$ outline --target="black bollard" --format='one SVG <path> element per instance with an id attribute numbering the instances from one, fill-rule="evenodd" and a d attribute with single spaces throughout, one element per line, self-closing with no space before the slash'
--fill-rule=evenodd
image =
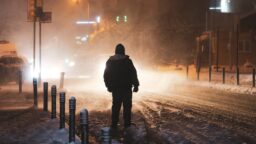
<path id="1" fill-rule="evenodd" d="M 22 71 L 20 71 L 18 72 L 18 76 L 19 88 L 19 92 L 21 95 L 22 91 Z"/>
<path id="2" fill-rule="evenodd" d="M 64 80 L 65 72 L 61 72 L 60 83 L 59 88 L 62 89 L 64 88 Z"/>
<path id="3" fill-rule="evenodd" d="M 209 82 L 211 82 L 212 76 L 212 67 L 210 65 L 209 70 Z"/>
<path id="4" fill-rule="evenodd" d="M 104 127 L 106 128 L 102 128 L 101 131 L 101 144 L 110 144 L 111 142 L 110 128 L 108 127 Z"/>
<path id="5" fill-rule="evenodd" d="M 44 96 L 43 101 L 43 109 L 44 111 L 48 111 L 48 82 L 44 82 L 43 85 Z"/>
<path id="6" fill-rule="evenodd" d="M 60 95 L 60 129 L 65 128 L 65 92 L 61 92 Z"/>
<path id="7" fill-rule="evenodd" d="M 35 78 L 33 78 L 33 84 L 34 98 L 34 107 L 37 108 L 38 106 L 38 92 L 37 89 L 38 91 L 37 83 L 37 79 Z"/>
<path id="8" fill-rule="evenodd" d="M 255 68 L 253 68 L 253 72 L 252 77 L 253 87 L 255 87 Z"/>
<path id="9" fill-rule="evenodd" d="M 225 67 L 223 67 L 222 74 L 223 80 L 223 84 L 225 84 Z"/>
<path id="10" fill-rule="evenodd" d="M 56 118 L 56 98 L 57 92 L 56 85 L 53 85 L 51 88 L 52 103 L 52 107 L 51 116 L 52 119 Z"/>
<path id="11" fill-rule="evenodd" d="M 80 119 L 81 135 L 81 142 L 82 140 L 81 144 L 89 144 L 89 129 L 88 124 L 89 126 L 88 117 L 88 111 L 87 109 L 83 109 L 82 111 L 81 109 L 80 115 Z"/>
<path id="12" fill-rule="evenodd" d="M 69 100 L 69 142 L 75 142 L 75 113 L 76 105 L 76 101 L 75 97 L 71 97 Z"/>
<path id="13" fill-rule="evenodd" d="M 239 76 L 240 72 L 239 74 L 239 68 L 237 66 L 236 78 L 237 76 L 237 85 L 241 84 L 240 83 L 240 79 Z"/>
<path id="14" fill-rule="evenodd" d="M 197 80 L 201 79 L 200 78 L 200 72 L 198 70 L 197 75 Z"/>

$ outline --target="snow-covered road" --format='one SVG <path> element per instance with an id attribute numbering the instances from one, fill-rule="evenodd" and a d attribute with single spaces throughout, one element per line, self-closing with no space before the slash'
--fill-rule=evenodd
<path id="1" fill-rule="evenodd" d="M 149 141 L 153 141 L 156 143 L 256 143 L 256 110 L 255 103 L 256 97 L 251 95 L 234 94 L 221 91 L 217 91 L 212 89 L 202 89 L 194 86 L 193 89 L 189 88 L 175 89 L 166 94 L 152 93 L 143 93 L 143 99 L 137 102 L 135 106 L 139 108 L 139 112 L 143 114 L 150 136 L 147 137 Z"/>
<path id="2" fill-rule="evenodd" d="M 152 92 L 141 90 L 138 94 L 134 94 L 133 99 L 133 122 L 137 125 L 132 131 L 133 135 L 132 140 L 128 143 L 154 143 L 158 144 L 165 143 L 219 143 L 225 143 L 252 144 L 256 143 L 256 96 L 247 94 L 235 93 L 209 88 L 199 86 L 183 85 L 175 85 L 164 91 Z M 84 107 L 88 108 L 90 115 L 90 134 L 97 139 L 100 134 L 100 128 L 110 125 L 111 118 L 110 108 L 111 110 L 111 94 L 104 91 L 93 91 L 82 92 L 69 90 L 68 96 L 76 96 L 77 100 L 77 107 L 78 111 Z M 120 128 L 123 129 L 121 120 Z M 120 119 L 122 119 L 122 115 L 120 115 Z"/>
<path id="3" fill-rule="evenodd" d="M 205 144 L 209 143 L 238 144 L 256 144 L 256 95 L 253 93 L 242 94 L 243 90 L 236 93 L 233 91 L 222 89 L 218 89 L 219 86 L 223 87 L 226 85 L 205 84 L 201 82 L 182 82 L 164 88 L 160 90 L 148 89 L 141 88 L 139 93 L 134 93 L 133 98 L 133 122 L 137 125 L 124 133 L 122 123 L 122 113 L 120 116 L 120 134 L 119 141 L 134 144 L 143 144 L 192 143 L 200 143 Z M 93 84 L 89 82 L 81 82 L 80 81 L 66 81 L 65 89 L 67 98 L 66 107 L 67 119 L 68 121 L 68 100 L 71 96 L 75 96 L 77 100 L 77 128 L 79 128 L 79 111 L 84 108 L 89 109 L 90 135 L 91 143 L 99 143 L 100 129 L 103 127 L 109 126 L 111 121 L 111 109 L 112 99 L 111 94 L 107 92 L 104 86 L 100 88 L 97 84 Z M 6 97 L 2 97 L 1 107 L 11 107 L 5 101 Z M 42 107 L 42 92 L 39 96 L 39 107 Z M 29 85 L 27 88 L 28 94 L 32 96 L 32 89 Z M 28 104 L 32 105 L 32 97 L 27 96 Z M 50 105 L 50 98 L 49 101 L 49 110 L 51 110 Z M 237 85 L 236 89 L 240 89 Z M 14 89 L 9 90 L 14 92 Z M 50 83 L 54 84 L 55 82 Z"/>

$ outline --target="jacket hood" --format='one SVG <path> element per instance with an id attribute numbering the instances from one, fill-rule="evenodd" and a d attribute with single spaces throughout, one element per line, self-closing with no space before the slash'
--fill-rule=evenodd
<path id="1" fill-rule="evenodd" d="M 113 60 L 121 60 L 129 58 L 129 56 L 128 55 L 116 54 L 112 56 L 108 59 Z"/>

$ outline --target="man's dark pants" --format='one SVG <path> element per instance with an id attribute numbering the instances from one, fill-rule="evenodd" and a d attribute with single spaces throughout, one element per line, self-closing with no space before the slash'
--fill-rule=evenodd
<path id="1" fill-rule="evenodd" d="M 123 104 L 123 111 L 124 125 L 125 127 L 129 127 L 131 124 L 131 117 L 132 99 L 132 92 L 131 88 L 125 89 L 119 89 L 113 90 L 112 95 L 113 99 L 112 104 L 112 127 L 116 127 L 119 120 L 119 115 L 122 104 Z"/>

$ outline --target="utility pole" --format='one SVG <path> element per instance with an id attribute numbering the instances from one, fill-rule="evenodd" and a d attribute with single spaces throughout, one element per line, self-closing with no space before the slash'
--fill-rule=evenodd
<path id="1" fill-rule="evenodd" d="M 209 35 L 209 82 L 211 82 L 212 70 L 212 32 L 210 32 Z"/>
<path id="2" fill-rule="evenodd" d="M 239 67 L 239 24 L 237 24 L 236 27 L 236 66 L 238 70 Z"/>
<path id="3" fill-rule="evenodd" d="M 34 0 L 34 11 L 33 26 L 33 72 L 35 72 L 35 65 L 36 51 L 36 22 L 37 18 L 36 14 L 37 12 L 36 13 L 37 9 L 36 11 L 37 5 L 37 0 Z"/>
<path id="4" fill-rule="evenodd" d="M 50 12 L 44 12 L 43 9 L 43 0 L 27 0 L 28 7 L 27 16 L 28 22 L 33 22 L 33 73 L 37 75 L 38 77 L 39 86 L 41 84 L 41 80 L 42 62 L 42 23 L 51 23 L 52 17 L 52 13 Z M 39 67 L 38 72 L 40 73 L 35 73 L 37 69 L 36 68 L 36 30 L 37 26 L 36 28 L 37 21 L 39 21 Z"/>
<path id="5" fill-rule="evenodd" d="M 41 49 L 42 45 L 42 36 L 41 31 L 42 33 L 41 29 L 41 25 L 42 27 L 41 22 L 41 18 L 39 18 L 39 78 L 38 82 L 39 80 L 39 85 L 41 85 L 41 77 L 42 63 L 42 58 L 41 60 L 42 56 L 41 58 L 42 54 L 41 51 L 42 53 L 42 47 Z"/>
<path id="6" fill-rule="evenodd" d="M 220 34 L 219 27 L 217 27 L 217 41 L 216 54 L 216 70 L 218 73 L 219 67 L 219 42 L 220 38 L 218 37 L 220 36 L 219 32 Z"/>

